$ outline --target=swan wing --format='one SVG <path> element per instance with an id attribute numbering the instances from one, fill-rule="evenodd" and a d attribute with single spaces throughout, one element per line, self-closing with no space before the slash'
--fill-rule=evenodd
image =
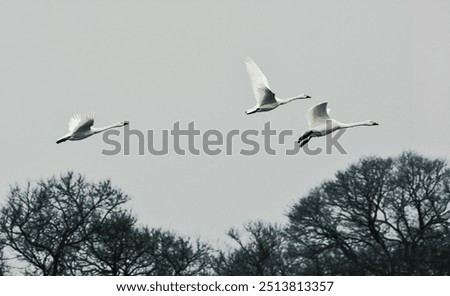
<path id="1" fill-rule="evenodd" d="M 69 121 L 69 132 L 73 133 L 76 132 L 85 131 L 90 130 L 94 123 L 94 114 L 93 112 L 86 115 L 76 114 L 73 115 Z"/>
<path id="2" fill-rule="evenodd" d="M 307 117 L 308 123 L 310 128 L 314 128 L 315 127 L 326 123 L 326 120 L 331 120 L 331 117 L 330 117 L 328 112 L 331 110 L 327 108 L 327 106 L 328 102 L 323 102 L 313 107 L 308 110 Z"/>
<path id="3" fill-rule="evenodd" d="M 256 63 L 248 56 L 245 60 L 247 71 L 249 75 L 253 91 L 258 104 L 260 105 L 276 103 L 275 95 L 270 89 L 266 76 L 262 72 Z"/>

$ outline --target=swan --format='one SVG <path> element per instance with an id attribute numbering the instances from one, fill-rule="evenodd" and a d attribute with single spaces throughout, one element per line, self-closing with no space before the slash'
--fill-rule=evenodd
<path id="1" fill-rule="evenodd" d="M 330 109 L 327 108 L 328 102 L 324 102 L 312 107 L 308 110 L 307 117 L 309 128 L 298 140 L 300 147 L 302 147 L 309 142 L 312 137 L 317 137 L 324 136 L 335 131 L 339 129 L 344 129 L 359 126 L 375 126 L 379 124 L 371 120 L 361 122 L 351 123 L 342 123 L 337 121 L 333 119 L 329 116 Z"/>
<path id="2" fill-rule="evenodd" d="M 56 141 L 57 144 L 64 142 L 68 140 L 74 141 L 75 140 L 81 140 L 85 138 L 89 137 L 93 135 L 113 128 L 120 127 L 124 126 L 129 124 L 129 121 L 122 121 L 112 125 L 107 126 L 102 128 L 96 128 L 91 126 L 94 124 L 94 113 L 90 113 L 85 115 L 76 114 L 72 116 L 70 120 L 68 125 L 69 133 L 68 133 Z"/>
<path id="3" fill-rule="evenodd" d="M 301 99 L 305 99 L 312 98 L 306 94 L 302 94 L 298 96 L 285 99 L 276 98 L 274 93 L 270 89 L 266 76 L 262 72 L 255 62 L 249 57 L 246 57 L 245 62 L 252 86 L 253 91 L 257 102 L 256 106 L 244 112 L 248 115 L 257 112 L 262 112 L 269 111 L 276 108 L 281 105 L 288 103 L 294 100 Z"/>

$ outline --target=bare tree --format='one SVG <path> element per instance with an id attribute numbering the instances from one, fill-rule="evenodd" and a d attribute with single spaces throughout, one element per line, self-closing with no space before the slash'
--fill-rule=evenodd
<path id="1" fill-rule="evenodd" d="M 136 225 L 137 220 L 130 212 L 123 210 L 113 212 L 108 219 L 95 225 L 93 235 L 88 238 L 81 251 L 83 254 L 79 260 L 79 267 L 82 274 L 91 275 L 111 275 L 115 276 L 122 275 L 126 276 L 135 275 L 143 275 L 155 263 L 148 254 L 154 254 L 158 246 L 154 237 L 156 233 L 145 228 L 139 229 Z"/>
<path id="2" fill-rule="evenodd" d="M 88 183 L 83 176 L 69 172 L 58 178 L 52 178 L 40 181 L 36 184 L 28 183 L 24 189 L 18 186 L 13 187 L 9 193 L 7 203 L 2 209 L 2 215 L 0 223 L 0 228 L 5 235 L 7 245 L 19 254 L 19 258 L 28 262 L 30 266 L 29 273 L 45 275 L 68 275 L 77 273 L 77 260 L 83 243 L 93 234 L 95 227 L 104 222 L 115 209 L 129 199 L 119 190 L 114 188 L 108 180 L 97 183 Z"/>
<path id="3" fill-rule="evenodd" d="M 159 230 L 158 243 L 158 249 L 155 255 L 157 259 L 157 263 L 153 269 L 148 271 L 145 275 L 172 276 L 182 276 L 203 275 L 207 275 L 209 271 L 210 247 L 206 244 L 197 239 L 192 242 L 191 239 L 185 238 L 172 232 Z"/>
<path id="4" fill-rule="evenodd" d="M 240 233 L 237 229 L 233 228 L 228 231 L 228 236 L 237 244 L 237 248 L 232 248 L 227 251 L 219 250 L 217 255 L 213 261 L 213 269 L 219 275 L 286 275 L 290 273 L 294 259 L 289 258 L 286 241 L 283 235 L 281 227 L 260 221 L 255 221 L 244 225 L 245 234 Z"/>
<path id="5" fill-rule="evenodd" d="M 82 274 L 95 275 L 199 275 L 207 273 L 209 255 L 209 247 L 197 240 L 194 244 L 189 240 L 170 232 L 159 229 L 150 229 L 146 227 L 136 227 L 137 220 L 132 214 L 126 211 L 116 211 L 107 220 L 96 228 L 93 235 L 88 239 L 82 251 L 84 255 L 79 260 Z"/>
<path id="6" fill-rule="evenodd" d="M 289 224 L 286 230 L 296 255 L 308 261 L 301 273 L 307 274 L 356 275 L 415 275 L 450 274 L 450 267 L 437 266 L 436 262 L 449 262 L 450 184 L 450 171 L 445 161 L 428 159 L 411 152 L 407 152 L 396 158 L 366 158 L 351 166 L 347 170 L 338 172 L 335 180 L 326 182 L 311 191 L 308 195 L 293 206 L 289 214 Z"/>
<path id="7" fill-rule="evenodd" d="M 9 267 L 6 259 L 4 253 L 5 242 L 0 232 L 0 276 L 2 276 L 7 275 L 7 274 L 9 271 Z"/>

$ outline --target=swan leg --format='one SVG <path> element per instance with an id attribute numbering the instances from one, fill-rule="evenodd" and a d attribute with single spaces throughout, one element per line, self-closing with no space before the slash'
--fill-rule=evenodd
<path id="1" fill-rule="evenodd" d="M 309 137 L 305 139 L 300 143 L 300 147 L 302 147 L 308 143 L 312 137 Z"/>
<path id="2" fill-rule="evenodd" d="M 61 138 L 55 142 L 57 143 L 55 144 L 58 144 L 66 141 L 71 137 L 69 136 Z"/>
<path id="3" fill-rule="evenodd" d="M 308 131 L 306 132 L 298 139 L 297 143 L 300 143 L 306 139 L 311 137 L 312 131 Z M 309 142 L 309 139 L 308 140 Z"/>

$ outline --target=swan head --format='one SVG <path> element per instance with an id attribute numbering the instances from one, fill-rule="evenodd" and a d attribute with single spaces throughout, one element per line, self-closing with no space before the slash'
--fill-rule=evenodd
<path id="1" fill-rule="evenodd" d="M 120 127 L 121 126 L 124 126 L 129 125 L 129 121 L 123 121 L 119 122 Z"/>
<path id="2" fill-rule="evenodd" d="M 378 123 L 371 120 L 369 120 L 365 123 L 370 126 L 375 126 L 380 125 Z"/>
<path id="3" fill-rule="evenodd" d="M 302 97 L 306 99 L 308 99 L 312 97 L 310 96 L 309 95 L 304 93 L 303 95 L 302 93 Z"/>

